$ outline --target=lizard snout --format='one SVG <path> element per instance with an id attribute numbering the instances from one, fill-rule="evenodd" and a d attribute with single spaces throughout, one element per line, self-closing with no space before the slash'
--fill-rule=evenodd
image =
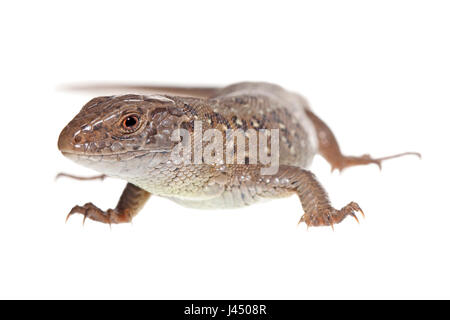
<path id="1" fill-rule="evenodd" d="M 63 153 L 78 153 L 82 152 L 82 146 L 84 142 L 83 135 L 80 134 L 80 130 L 75 131 L 74 129 L 67 125 L 61 132 L 58 139 L 58 149 Z"/>

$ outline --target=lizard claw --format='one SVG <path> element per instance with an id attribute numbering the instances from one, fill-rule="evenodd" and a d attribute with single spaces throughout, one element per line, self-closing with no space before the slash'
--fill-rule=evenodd
<path id="1" fill-rule="evenodd" d="M 356 212 L 360 212 L 364 218 L 365 217 L 364 213 L 357 203 L 351 202 L 340 210 L 337 210 L 330 206 L 323 208 L 317 208 L 311 212 L 307 212 L 300 218 L 299 224 L 304 222 L 308 226 L 331 226 L 334 232 L 334 224 L 340 223 L 342 221 L 348 216 L 352 216 L 359 224 L 359 220 L 355 213 Z"/>
<path id="2" fill-rule="evenodd" d="M 92 220 L 109 224 L 116 223 L 127 222 L 131 221 L 131 217 L 126 214 L 120 214 L 115 210 L 109 208 L 106 212 L 100 209 L 91 203 L 87 203 L 83 206 L 78 206 L 73 207 L 69 213 L 66 218 L 66 222 L 72 215 L 78 213 L 83 215 L 83 226 L 87 218 Z"/>

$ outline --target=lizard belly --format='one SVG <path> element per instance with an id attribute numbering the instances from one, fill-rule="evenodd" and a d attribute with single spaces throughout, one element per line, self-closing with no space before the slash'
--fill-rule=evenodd
<path id="1" fill-rule="evenodd" d="M 261 185 L 248 185 L 234 186 L 225 190 L 219 195 L 210 199 L 202 200 L 184 199 L 176 197 L 167 197 L 171 200 L 185 207 L 199 209 L 227 209 L 238 208 L 251 205 L 260 202 L 264 202 L 269 200 L 272 198 L 280 198 L 292 195 L 292 192 L 285 190 L 278 189 L 276 190 L 267 190 Z"/>

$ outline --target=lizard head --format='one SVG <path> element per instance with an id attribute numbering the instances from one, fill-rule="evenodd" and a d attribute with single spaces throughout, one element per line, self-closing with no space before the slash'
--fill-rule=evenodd
<path id="1" fill-rule="evenodd" d="M 114 175 L 129 170 L 132 166 L 128 165 L 130 161 L 140 162 L 140 168 L 143 164 L 142 161 L 147 161 L 147 165 L 160 163 L 168 159 L 170 152 L 177 142 L 172 140 L 171 136 L 174 130 L 180 127 L 181 122 L 186 121 L 186 115 L 183 111 L 183 104 L 179 107 L 177 102 L 169 97 L 161 96 L 123 95 L 121 96 L 108 96 L 95 98 L 88 102 L 68 125 L 61 132 L 58 142 L 58 148 L 65 156 L 81 164 L 106 174 Z"/>

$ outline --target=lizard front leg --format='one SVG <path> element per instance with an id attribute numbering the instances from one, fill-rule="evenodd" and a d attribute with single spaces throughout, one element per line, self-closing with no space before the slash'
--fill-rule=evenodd
<path id="1" fill-rule="evenodd" d="M 355 213 L 359 212 L 363 215 L 365 215 L 357 203 L 351 202 L 339 210 L 334 208 L 330 202 L 327 194 L 312 172 L 298 167 L 288 166 L 281 166 L 275 175 L 259 175 L 259 169 L 253 169 L 250 175 L 253 179 L 253 183 L 256 183 L 255 189 L 258 190 L 258 195 L 262 197 L 272 198 L 285 195 L 287 193 L 295 193 L 300 198 L 304 213 L 299 222 L 300 223 L 304 222 L 308 226 L 332 226 L 344 220 L 347 216 L 351 216 L 359 221 Z"/>
<path id="2" fill-rule="evenodd" d="M 92 220 L 110 224 L 114 224 L 131 222 L 132 218 L 140 211 L 151 195 L 150 193 L 128 182 L 123 192 L 115 209 L 108 209 L 106 212 L 100 209 L 91 203 L 87 203 L 82 206 L 74 206 L 67 216 L 66 221 L 75 213 L 79 213 L 84 215 L 83 224 L 87 217 Z"/>

